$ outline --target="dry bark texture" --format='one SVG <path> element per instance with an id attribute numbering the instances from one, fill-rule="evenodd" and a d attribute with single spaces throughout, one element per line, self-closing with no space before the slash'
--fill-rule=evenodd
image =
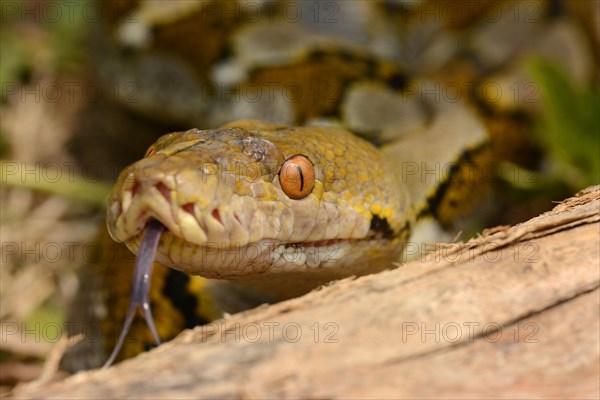
<path id="1" fill-rule="evenodd" d="M 599 398 L 600 321 L 600 187 L 591 187 L 560 204 L 552 211 L 517 226 L 491 230 L 464 245 L 448 245 L 424 259 L 398 269 L 358 279 L 343 280 L 293 300 L 235 315 L 217 323 L 185 332 L 168 344 L 109 369 L 80 373 L 61 382 L 18 386 L 13 396 L 20 398 L 268 398 L 413 398 L 417 397 L 438 398 Z"/>

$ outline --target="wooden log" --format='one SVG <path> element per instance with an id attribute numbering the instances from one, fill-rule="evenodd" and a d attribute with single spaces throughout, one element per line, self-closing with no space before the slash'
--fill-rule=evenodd
<path id="1" fill-rule="evenodd" d="M 12 395 L 17 398 L 281 398 L 537 398 L 599 398 L 600 361 L 600 187 L 591 187 L 558 205 L 551 211 L 517 226 L 492 229 L 465 244 L 444 245 L 424 259 L 375 275 L 339 281 L 299 298 L 241 313 L 205 326 L 183 332 L 176 339 L 138 357 L 107 369 L 79 373 L 60 382 L 18 386 Z"/>

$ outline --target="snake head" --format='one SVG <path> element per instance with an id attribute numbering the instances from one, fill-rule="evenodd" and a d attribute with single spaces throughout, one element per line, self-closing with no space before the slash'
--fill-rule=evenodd
<path id="1" fill-rule="evenodd" d="M 158 245 L 157 261 L 172 268 L 209 278 L 228 279 L 259 286 L 268 281 L 268 286 L 291 296 L 336 278 L 387 269 L 402 250 L 402 241 L 408 236 L 410 224 L 410 204 L 377 148 L 344 130 L 334 127 L 288 127 L 255 121 L 239 121 L 214 130 L 192 130 L 164 135 L 149 150 L 145 158 L 127 167 L 121 174 L 109 198 L 108 229 L 114 240 L 125 243 L 136 254 L 142 234 L 149 221 L 158 219 L 166 228 Z M 282 182 L 282 168 L 288 160 L 293 160 L 292 169 L 298 168 L 297 156 L 310 161 L 313 176 L 305 175 L 311 182 L 302 182 L 302 196 L 291 195 Z M 285 289 L 285 282 L 293 282 L 293 290 Z M 305 185 L 311 184 L 310 191 L 304 191 Z"/>

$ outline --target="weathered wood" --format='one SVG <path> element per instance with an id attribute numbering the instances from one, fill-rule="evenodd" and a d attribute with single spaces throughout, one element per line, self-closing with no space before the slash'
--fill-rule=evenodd
<path id="1" fill-rule="evenodd" d="M 538 397 L 599 398 L 600 328 L 600 187 L 592 187 L 558 205 L 554 210 L 512 228 L 499 228 L 463 245 L 446 245 L 424 259 L 384 273 L 340 281 L 300 298 L 238 314 L 211 325 L 184 332 L 175 340 L 147 353 L 106 370 L 81 373 L 55 384 L 17 387 L 15 398 L 214 398 L 218 397 L 253 398 L 340 398 L 344 397 L 399 398 L 515 398 Z"/>

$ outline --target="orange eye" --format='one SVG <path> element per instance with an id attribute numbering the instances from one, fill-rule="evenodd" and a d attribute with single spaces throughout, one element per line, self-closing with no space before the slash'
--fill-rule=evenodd
<path id="1" fill-rule="evenodd" d="M 287 159 L 283 164 L 279 173 L 279 179 L 282 189 L 287 196 L 293 199 L 301 199 L 305 197 L 313 190 L 315 183 L 315 176 L 314 167 L 311 161 L 306 156 L 300 155 L 296 155 Z"/>
<path id="2" fill-rule="evenodd" d="M 146 152 L 145 157 L 149 157 L 153 155 L 156 151 L 156 145 L 154 144 L 150 146 Z"/>

